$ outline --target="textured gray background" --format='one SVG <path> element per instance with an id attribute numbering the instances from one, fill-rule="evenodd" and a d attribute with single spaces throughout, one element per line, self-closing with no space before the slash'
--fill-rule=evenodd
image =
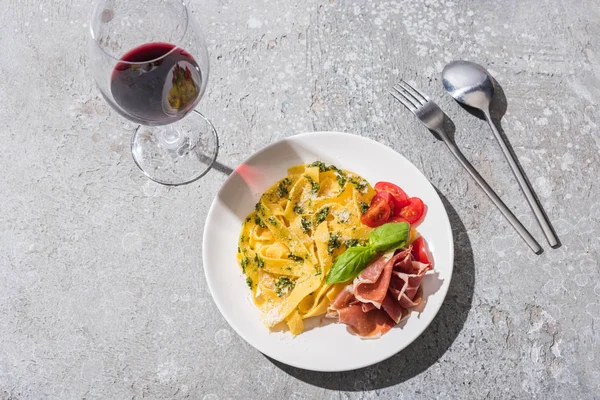
<path id="1" fill-rule="evenodd" d="M 226 176 L 215 169 L 199 182 L 171 190 L 148 181 L 133 164 L 128 146 L 133 126 L 110 109 L 93 85 L 85 51 L 90 3 L 67 0 L 4 0 L 0 1 L 0 172 L 0 399 L 153 398 L 233 399 L 288 398 L 293 399 L 558 398 L 600 399 L 600 186 L 598 182 L 600 162 L 600 6 L 596 0 L 455 1 L 303 1 L 270 3 L 247 0 L 192 0 L 191 9 L 203 23 L 211 54 L 212 76 L 200 109 L 216 124 L 222 143 L 218 162 L 233 167 L 264 145 L 296 133 L 317 130 L 349 131 L 370 137 L 397 149 L 422 170 L 445 198 L 455 234 L 456 270 L 446 303 L 432 325 L 413 345 L 383 364 L 350 373 L 324 374 L 301 371 L 272 362 L 241 340 L 218 313 L 205 283 L 201 258 L 203 227 L 209 205 Z M 487 65 L 503 87 L 509 104 L 502 125 L 564 244 L 559 250 L 549 250 L 487 125 L 458 107 L 441 89 L 439 74 L 445 62 L 461 57 Z M 456 141 L 473 163 L 546 248 L 544 255 L 534 256 L 446 150 L 384 91 L 401 76 L 413 82 L 439 102 L 457 125 Z"/>

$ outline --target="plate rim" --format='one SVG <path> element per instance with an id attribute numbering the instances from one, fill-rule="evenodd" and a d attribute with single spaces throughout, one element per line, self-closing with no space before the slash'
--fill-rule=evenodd
<path id="1" fill-rule="evenodd" d="M 264 355 L 286 365 L 305 370 L 319 372 L 342 372 L 356 370 L 374 365 L 386 360 L 401 352 L 417 340 L 432 323 L 445 301 L 451 283 L 454 270 L 454 240 L 451 223 L 445 206 L 436 189 L 422 171 L 403 155 L 394 149 L 373 139 L 354 133 L 334 131 L 314 131 L 296 134 L 282 138 L 255 151 L 236 166 L 232 173 L 224 181 L 213 199 L 205 220 L 202 243 L 202 266 L 205 279 L 213 301 L 222 316 L 233 330 L 247 343 Z M 220 195 L 230 181 L 238 174 L 237 169 L 240 165 L 248 163 L 266 151 L 285 142 L 293 142 L 299 139 L 321 135 L 344 136 L 351 135 L 358 139 L 395 153 L 415 168 L 424 180 L 430 186 L 442 205 L 443 213 L 448 228 L 446 233 L 449 243 L 450 257 L 447 284 L 440 287 L 438 293 L 442 294 L 441 300 L 436 306 L 431 318 L 418 332 L 413 339 L 393 353 L 372 359 L 366 362 L 360 362 L 348 368 L 327 368 L 311 367 L 282 359 L 268 349 L 259 348 L 243 333 L 236 329 L 236 325 L 222 310 L 221 306 L 214 296 L 214 288 L 208 275 L 206 266 L 207 262 L 205 250 L 208 246 L 207 241 L 207 232 L 208 222 L 212 219 Z"/>

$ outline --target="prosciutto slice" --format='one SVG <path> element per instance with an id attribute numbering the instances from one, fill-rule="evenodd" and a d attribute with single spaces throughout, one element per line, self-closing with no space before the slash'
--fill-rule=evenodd
<path id="1" fill-rule="evenodd" d="M 326 317 L 331 318 L 339 318 L 339 311 L 350 306 L 355 299 L 351 286 L 346 286 L 337 296 L 332 303 L 328 308 L 328 313 L 327 311 Z"/>
<path id="2" fill-rule="evenodd" d="M 364 338 L 377 338 L 389 331 L 395 324 L 385 311 L 376 309 L 372 303 L 362 303 L 355 298 L 352 285 L 348 285 L 344 290 L 340 292 L 328 309 L 327 317 L 332 318 L 336 318 L 341 322 L 347 325 L 350 332 Z"/>
<path id="3" fill-rule="evenodd" d="M 381 256 L 364 269 L 362 272 L 354 281 L 354 294 L 357 300 L 364 303 L 371 303 L 379 310 L 388 290 L 393 267 L 393 260 L 396 256 L 389 260 L 385 256 Z"/>
<path id="4" fill-rule="evenodd" d="M 426 272 L 431 268 L 430 264 L 425 264 L 415 261 L 410 261 L 405 259 L 394 268 L 393 275 L 391 279 L 389 291 L 392 294 L 402 307 L 407 308 L 413 307 L 419 304 L 421 300 L 420 295 L 417 299 L 416 295 Z"/>
<path id="5" fill-rule="evenodd" d="M 376 307 L 374 304 L 369 302 L 370 303 L 361 303 L 362 310 L 365 314 L 366 313 L 372 310 L 376 309 Z"/>
<path id="6" fill-rule="evenodd" d="M 396 324 L 389 316 L 386 312 L 382 310 L 374 309 L 366 313 L 362 311 L 362 306 L 358 304 L 355 304 L 339 310 L 339 321 L 347 325 L 351 332 L 358 335 L 363 338 L 377 338 L 388 332 Z"/>
<path id="7" fill-rule="evenodd" d="M 374 261 L 350 284 L 338 295 L 328 309 L 327 317 L 334 318 L 347 325 L 349 331 L 363 338 L 377 338 L 384 334 L 409 315 L 408 309 L 417 305 L 421 302 L 422 292 L 420 286 L 426 272 L 431 269 L 431 265 L 418 262 L 414 260 L 411 254 L 411 246 L 404 250 L 396 252 L 393 256 L 387 255 L 382 256 Z"/>
<path id="8" fill-rule="evenodd" d="M 382 308 L 395 323 L 396 324 L 406 317 L 407 317 L 409 313 L 407 309 L 402 307 L 399 302 L 395 301 L 393 297 L 388 293 L 382 303 Z"/>

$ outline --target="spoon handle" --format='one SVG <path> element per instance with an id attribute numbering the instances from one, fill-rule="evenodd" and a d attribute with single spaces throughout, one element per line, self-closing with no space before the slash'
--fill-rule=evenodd
<path id="1" fill-rule="evenodd" d="M 519 234 L 535 254 L 540 254 L 544 251 L 535 239 L 510 210 L 464 156 L 452 141 L 443 133 L 440 135 L 451 152 L 457 159 L 496 206 L 507 220 Z"/>
<path id="2" fill-rule="evenodd" d="M 532 189 L 503 138 L 498 131 L 490 116 L 489 112 L 485 112 L 486 119 L 492 130 L 517 181 L 538 222 L 549 244 L 553 248 L 559 247 L 559 241 L 552 228 L 537 198 L 534 194 Z"/>

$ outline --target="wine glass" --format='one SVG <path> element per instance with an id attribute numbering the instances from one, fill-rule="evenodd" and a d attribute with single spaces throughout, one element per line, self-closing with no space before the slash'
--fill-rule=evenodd
<path id="1" fill-rule="evenodd" d="M 218 147 L 218 137 L 215 129 L 208 119 L 194 109 L 205 92 L 209 71 L 208 52 L 204 38 L 185 3 L 175 0 L 98 0 L 91 15 L 89 47 L 90 64 L 97 86 L 108 103 L 121 115 L 139 125 L 132 137 L 131 150 L 135 163 L 150 179 L 165 185 L 179 185 L 192 182 L 200 178 L 210 169 L 216 158 Z"/>

